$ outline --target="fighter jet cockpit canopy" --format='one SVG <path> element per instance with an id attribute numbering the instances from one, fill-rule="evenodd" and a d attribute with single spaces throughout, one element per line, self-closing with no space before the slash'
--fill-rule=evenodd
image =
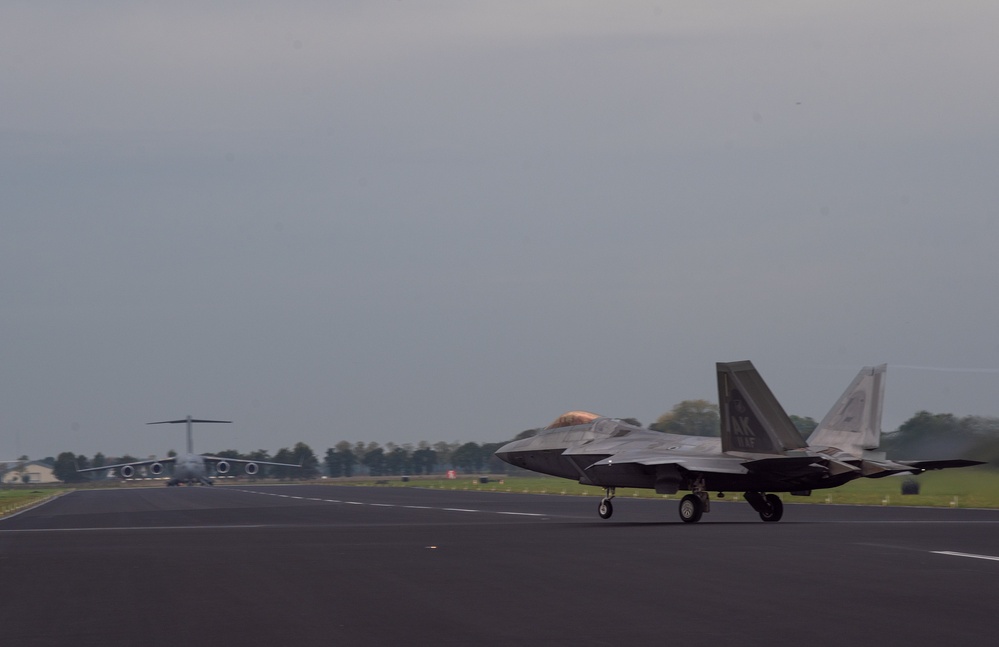
<path id="1" fill-rule="evenodd" d="M 544 429 L 551 430 L 565 427 L 588 424 L 602 417 L 594 413 L 583 411 L 570 411 L 560 416 L 553 422 Z"/>

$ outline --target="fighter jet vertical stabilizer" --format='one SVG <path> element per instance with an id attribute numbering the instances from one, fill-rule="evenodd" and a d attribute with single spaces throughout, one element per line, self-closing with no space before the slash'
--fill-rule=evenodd
<path id="1" fill-rule="evenodd" d="M 784 454 L 787 450 L 804 449 L 806 445 L 793 423 L 750 361 L 716 363 L 718 382 L 722 451 L 767 454 Z"/>
<path id="2" fill-rule="evenodd" d="M 808 438 L 808 445 L 815 447 L 833 447 L 858 457 L 879 447 L 881 430 L 882 405 L 885 383 L 886 363 L 875 367 L 865 367 L 850 384 L 833 407 Z"/>

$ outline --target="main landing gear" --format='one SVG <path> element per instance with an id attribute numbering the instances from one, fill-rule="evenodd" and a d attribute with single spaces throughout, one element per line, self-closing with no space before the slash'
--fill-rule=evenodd
<path id="1" fill-rule="evenodd" d="M 700 520 L 704 512 L 709 511 L 709 502 L 706 493 L 693 493 L 684 496 L 681 500 L 679 508 L 679 514 L 682 521 L 686 523 L 693 523 Z"/>
<path id="2" fill-rule="evenodd" d="M 777 522 L 782 518 L 783 510 L 783 504 L 781 499 L 775 494 L 767 494 L 760 492 L 745 492 L 744 497 L 759 514 L 761 518 L 764 522 Z"/>

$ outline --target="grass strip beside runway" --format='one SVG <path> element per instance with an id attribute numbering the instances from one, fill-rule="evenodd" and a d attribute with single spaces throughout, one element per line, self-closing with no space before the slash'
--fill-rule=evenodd
<path id="1" fill-rule="evenodd" d="M 837 488 L 813 491 L 811 496 L 803 497 L 780 494 L 787 502 L 841 504 L 979 508 L 999 508 L 999 471 L 987 468 L 965 468 L 929 472 L 916 476 L 896 476 L 879 479 L 859 479 Z M 326 479 L 323 483 L 393 487 L 419 487 L 436 489 L 586 496 L 601 496 L 602 488 L 582 485 L 574 481 L 549 477 L 485 475 L 462 475 L 455 479 L 445 479 L 437 477 L 408 477 L 408 483 L 397 476 L 363 479 Z M 660 498 L 681 498 L 685 492 L 674 495 L 659 495 L 648 489 L 617 488 L 617 497 Z M 902 495 L 902 485 L 909 478 L 919 485 L 919 494 Z M 728 498 L 741 499 L 741 493 L 725 493 Z"/>
<path id="2" fill-rule="evenodd" d="M 0 517 L 11 514 L 49 498 L 52 498 L 66 491 L 65 489 L 57 489 L 47 488 L 43 490 L 11 489 L 0 489 Z"/>

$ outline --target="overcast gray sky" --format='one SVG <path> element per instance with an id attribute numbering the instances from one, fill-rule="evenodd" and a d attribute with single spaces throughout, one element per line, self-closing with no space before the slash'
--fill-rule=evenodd
<path id="1" fill-rule="evenodd" d="M 143 423 L 192 415 L 237 421 L 196 430 L 196 449 L 274 450 L 304 440 L 319 454 L 338 441 L 501 441 L 576 407 L 648 423 L 685 398 L 717 399 L 714 362 L 752 359 L 789 413 L 821 418 L 863 364 L 889 363 L 884 427 L 891 430 L 918 411 L 999 416 L 999 214 L 998 5 L 993 2 L 517 2 L 40 2 L 11 0 L 0 8 L 0 459 L 63 452 L 150 455 L 183 448 L 182 429 Z"/>

